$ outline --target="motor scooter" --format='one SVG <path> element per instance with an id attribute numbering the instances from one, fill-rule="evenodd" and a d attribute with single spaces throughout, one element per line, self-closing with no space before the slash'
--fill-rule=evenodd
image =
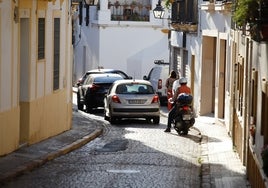
<path id="1" fill-rule="evenodd" d="M 183 93 L 181 94 L 180 94 L 177 100 L 176 107 L 176 114 L 173 119 L 173 122 L 174 128 L 180 136 L 181 135 L 187 135 L 190 128 L 191 127 L 194 125 L 195 121 L 195 117 L 194 112 L 192 106 L 192 102 L 193 98 L 192 95 L 191 95 Z"/>

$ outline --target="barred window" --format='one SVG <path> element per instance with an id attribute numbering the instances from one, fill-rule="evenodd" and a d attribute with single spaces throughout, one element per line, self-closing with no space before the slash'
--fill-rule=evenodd
<path id="1" fill-rule="evenodd" d="M 38 60 L 46 58 L 45 57 L 45 18 L 38 18 Z"/>
<path id="2" fill-rule="evenodd" d="M 261 99 L 262 101 L 261 118 L 261 133 L 264 137 L 264 144 L 268 144 L 268 115 L 267 117 L 268 111 L 268 83 L 264 78 L 262 81 L 262 95 Z"/>
<path id="3" fill-rule="evenodd" d="M 172 5 L 172 14 L 171 19 L 173 23 L 185 23 L 192 24 L 190 23 L 196 24 L 198 21 L 198 1 L 196 0 L 188 0 L 186 1 L 175 1 Z"/>
<path id="4" fill-rule="evenodd" d="M 240 116 L 242 116 L 243 99 L 244 93 L 243 94 L 244 80 L 244 58 L 241 56 L 239 56 L 238 59 L 238 61 L 235 68 L 236 69 L 235 76 L 236 89 L 235 94 L 236 92 L 236 97 L 237 101 L 236 102 L 235 107 Z"/>
<path id="5" fill-rule="evenodd" d="M 250 116 L 252 117 L 253 121 L 253 122 L 251 123 L 256 124 L 257 110 L 257 90 L 258 86 L 257 82 L 258 76 L 258 70 L 257 72 L 254 68 L 252 71 L 251 86 L 251 105 Z"/>
<path id="6" fill-rule="evenodd" d="M 54 58 L 54 64 L 53 85 L 53 89 L 55 90 L 59 89 L 60 73 L 60 18 L 54 18 Z"/>

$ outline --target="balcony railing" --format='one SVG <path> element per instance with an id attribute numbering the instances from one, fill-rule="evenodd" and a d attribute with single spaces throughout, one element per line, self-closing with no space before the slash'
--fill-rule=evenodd
<path id="1" fill-rule="evenodd" d="M 145 5 L 141 3 L 135 2 L 133 0 L 133 2 L 129 4 L 125 3 L 120 4 L 117 0 L 115 3 L 111 3 L 111 1 L 108 5 L 108 7 L 111 11 L 111 20 L 114 21 L 149 21 L 149 17 L 151 8 L 151 5 Z"/>
<path id="2" fill-rule="evenodd" d="M 218 11 L 222 13 L 231 13 L 232 9 L 232 6 L 233 0 L 203 0 L 203 3 L 201 5 L 201 10 L 204 10 L 210 12 Z"/>

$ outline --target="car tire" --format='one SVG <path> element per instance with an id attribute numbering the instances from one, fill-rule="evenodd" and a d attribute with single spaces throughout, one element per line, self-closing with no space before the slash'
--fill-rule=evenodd
<path id="1" fill-rule="evenodd" d="M 107 113 L 104 107 L 104 120 L 109 121 L 109 117 L 105 114 Z"/>
<path id="2" fill-rule="evenodd" d="M 93 111 L 92 106 L 88 105 L 86 105 L 86 112 L 88 113 L 92 113 Z"/>
<path id="3" fill-rule="evenodd" d="M 159 115 L 158 117 L 154 117 L 153 120 L 154 125 L 155 124 L 159 124 L 160 120 L 160 119 Z"/>
<path id="4" fill-rule="evenodd" d="M 187 135 L 188 133 L 188 129 L 183 131 L 183 135 Z"/>
<path id="5" fill-rule="evenodd" d="M 110 122 L 111 124 L 115 124 L 116 122 L 116 118 L 112 116 L 110 118 Z"/>
<path id="6" fill-rule="evenodd" d="M 151 123 L 151 118 L 146 118 L 146 122 L 149 123 Z"/>
<path id="7" fill-rule="evenodd" d="M 77 104 L 78 110 L 83 110 L 84 105 L 80 102 L 80 95 L 78 93 L 77 98 Z"/>

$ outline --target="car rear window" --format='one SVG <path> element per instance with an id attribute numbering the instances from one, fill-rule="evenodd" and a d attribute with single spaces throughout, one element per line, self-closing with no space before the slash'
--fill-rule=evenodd
<path id="1" fill-rule="evenodd" d="M 121 80 L 124 78 L 120 77 L 97 77 L 94 79 L 94 83 L 112 83 L 117 80 Z"/>
<path id="2" fill-rule="evenodd" d="M 117 86 L 116 93 L 121 94 L 154 94 L 154 91 L 152 86 L 150 85 L 143 84 L 139 84 L 135 83 L 136 84 L 122 84 Z"/>

